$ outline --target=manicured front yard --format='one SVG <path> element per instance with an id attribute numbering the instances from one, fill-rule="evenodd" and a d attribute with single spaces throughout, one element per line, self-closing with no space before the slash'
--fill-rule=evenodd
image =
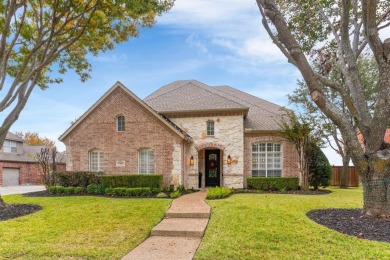
<path id="1" fill-rule="evenodd" d="M 307 218 L 305 214 L 312 209 L 323 208 L 362 208 L 362 189 L 341 190 L 335 187 L 332 193 L 325 195 L 292 195 L 270 194 L 236 194 L 225 200 L 206 201 L 212 208 L 212 215 L 204 238 L 196 254 L 194 259 L 388 259 L 390 255 L 390 243 L 377 242 L 360 239 L 342 234 L 322 226 Z"/>
<path id="2" fill-rule="evenodd" d="M 120 199 L 96 197 L 49 197 L 43 198 L 23 197 L 19 195 L 3 196 L 6 203 L 29 203 L 41 205 L 43 210 L 27 216 L 0 222 L 0 259 L 119 259 L 145 239 L 153 227 L 161 220 L 171 201 L 167 199 Z"/>

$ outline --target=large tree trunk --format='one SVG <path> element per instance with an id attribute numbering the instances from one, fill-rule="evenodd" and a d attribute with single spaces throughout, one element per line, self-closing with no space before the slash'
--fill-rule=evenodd
<path id="1" fill-rule="evenodd" d="M 371 158 L 362 163 L 367 165 L 363 171 L 358 167 L 363 186 L 363 190 L 364 194 L 363 199 L 364 203 L 363 208 L 363 215 L 367 216 L 378 217 L 385 217 L 390 218 L 390 169 L 388 160 L 383 160 L 376 158 Z"/>
<path id="2" fill-rule="evenodd" d="M 349 186 L 349 166 L 350 156 L 348 155 L 343 155 L 342 158 L 343 164 L 342 173 L 341 177 L 340 188 L 347 189 Z"/>

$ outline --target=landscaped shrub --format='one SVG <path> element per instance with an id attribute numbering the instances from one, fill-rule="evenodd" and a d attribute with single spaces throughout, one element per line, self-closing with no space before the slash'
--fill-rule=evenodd
<path id="1" fill-rule="evenodd" d="M 64 187 L 64 193 L 67 194 L 74 194 L 75 192 L 75 187 Z"/>
<path id="2" fill-rule="evenodd" d="M 168 196 L 166 193 L 162 192 L 159 193 L 155 196 L 158 198 L 167 198 Z"/>
<path id="3" fill-rule="evenodd" d="M 162 192 L 167 193 L 169 191 L 169 187 L 167 186 L 162 186 Z"/>
<path id="4" fill-rule="evenodd" d="M 93 184 L 99 184 L 100 182 L 100 176 L 104 173 L 98 172 L 81 172 L 71 171 L 68 171 L 64 172 L 53 172 L 51 176 L 54 185 L 68 187 L 82 187 L 86 188 L 88 185 Z"/>
<path id="5" fill-rule="evenodd" d="M 125 187 L 129 188 L 146 187 L 152 188 L 156 188 L 160 189 L 162 185 L 163 177 L 162 175 L 152 174 L 143 175 L 109 175 L 101 176 L 100 179 L 102 185 L 107 188 Z"/>
<path id="6" fill-rule="evenodd" d="M 177 198 L 181 196 L 181 191 L 178 190 L 173 192 L 170 194 L 170 197 L 174 199 Z"/>
<path id="7" fill-rule="evenodd" d="M 299 188 L 299 178 L 295 177 L 249 177 L 251 178 L 247 178 L 247 185 L 249 189 L 262 190 L 266 191 L 283 190 L 298 190 Z"/>
<path id="8" fill-rule="evenodd" d="M 129 196 L 136 197 L 149 196 L 152 194 L 152 190 L 148 187 L 142 188 L 131 188 L 121 187 L 117 187 L 115 188 L 107 188 L 105 189 L 105 193 L 106 195 L 115 196 Z"/>
<path id="9" fill-rule="evenodd" d="M 115 195 L 114 192 L 114 188 L 105 188 L 104 194 L 105 193 L 107 195 L 111 195 L 109 196 L 114 195 Z"/>
<path id="10" fill-rule="evenodd" d="M 64 187 L 62 186 L 52 186 L 48 188 L 49 192 L 49 193 L 54 194 L 58 194 L 58 192 L 63 193 Z"/>
<path id="11" fill-rule="evenodd" d="M 314 190 L 318 190 L 318 186 L 326 187 L 330 185 L 331 179 L 332 169 L 330 164 L 326 156 L 319 147 L 316 147 L 312 150 L 309 162 L 309 184 L 314 187 Z"/>
<path id="12" fill-rule="evenodd" d="M 74 192 L 74 194 L 79 194 L 84 192 L 84 188 L 80 187 L 75 187 Z"/>
<path id="13" fill-rule="evenodd" d="M 214 187 L 216 188 L 211 188 L 207 189 L 207 199 L 220 199 L 228 197 L 232 192 L 229 188 L 223 187 Z"/>
<path id="14" fill-rule="evenodd" d="M 104 189 L 103 185 L 99 184 L 92 184 L 88 185 L 86 189 L 87 191 L 87 193 L 92 194 L 103 194 L 105 193 L 105 189 Z"/>

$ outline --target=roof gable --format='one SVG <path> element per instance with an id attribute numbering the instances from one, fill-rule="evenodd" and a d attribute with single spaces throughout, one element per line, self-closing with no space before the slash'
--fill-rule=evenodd
<path id="1" fill-rule="evenodd" d="M 59 137 L 60 142 L 74 129 L 82 122 L 87 118 L 89 114 L 90 114 L 114 91 L 119 88 L 121 89 L 128 95 L 137 102 L 144 108 L 170 129 L 178 135 L 184 140 L 191 141 L 191 137 L 182 130 L 171 121 L 166 119 L 161 115 L 159 114 L 138 97 L 121 83 L 118 81 L 96 102 L 92 106 L 73 124 Z"/>
<path id="2" fill-rule="evenodd" d="M 11 132 L 8 132 L 6 136 L 5 140 L 10 140 L 20 142 L 25 142 L 25 140 L 19 136 Z"/>

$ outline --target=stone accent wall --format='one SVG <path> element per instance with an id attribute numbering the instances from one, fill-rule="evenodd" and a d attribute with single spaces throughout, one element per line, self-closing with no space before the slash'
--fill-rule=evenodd
<path id="1" fill-rule="evenodd" d="M 186 162 L 193 156 L 195 160 L 195 164 L 189 167 L 184 176 L 189 179 L 186 184 L 186 188 L 198 187 L 198 174 L 199 170 L 203 174 L 202 187 L 204 187 L 204 180 L 205 176 L 204 167 L 204 149 L 221 149 L 221 185 L 232 188 L 243 188 L 244 159 L 243 122 L 243 114 L 237 115 L 219 115 L 195 117 L 175 118 L 171 118 L 176 124 L 190 135 L 195 140 L 186 154 Z M 209 119 L 214 121 L 215 132 L 214 136 L 207 136 L 206 129 L 206 123 Z M 229 165 L 225 162 L 229 154 L 233 162 Z"/>
<path id="2" fill-rule="evenodd" d="M 96 149 L 104 151 L 104 172 L 112 174 L 138 174 L 138 151 L 143 148 L 150 148 L 154 150 L 155 164 L 155 174 L 164 174 L 164 184 L 168 185 L 172 184 L 176 186 L 181 184 L 181 177 L 182 167 L 181 152 L 183 140 L 174 132 L 122 89 L 118 87 L 109 95 L 74 129 L 67 135 L 63 141 L 67 148 L 68 157 L 67 166 L 67 170 L 89 170 L 89 151 Z M 125 132 L 116 132 L 116 118 L 119 114 L 125 116 Z M 117 161 L 124 161 L 124 165 L 118 166 Z"/>
<path id="3" fill-rule="evenodd" d="M 0 162 L 0 186 L 4 185 L 3 184 L 3 168 L 14 168 L 19 169 L 19 182 L 21 185 L 28 184 L 43 184 L 42 170 L 39 164 L 38 163 L 30 162 Z M 57 164 L 58 171 L 64 171 L 65 169 L 65 164 Z"/>
<path id="4" fill-rule="evenodd" d="M 246 186 L 246 178 L 253 176 L 251 172 L 252 164 L 251 165 L 252 157 L 252 144 L 258 142 L 271 142 L 280 143 L 282 146 L 282 177 L 299 177 L 299 161 L 298 154 L 293 143 L 286 140 L 280 136 L 276 134 L 272 135 L 273 134 L 245 134 L 244 138 L 245 146 L 245 188 Z"/>

